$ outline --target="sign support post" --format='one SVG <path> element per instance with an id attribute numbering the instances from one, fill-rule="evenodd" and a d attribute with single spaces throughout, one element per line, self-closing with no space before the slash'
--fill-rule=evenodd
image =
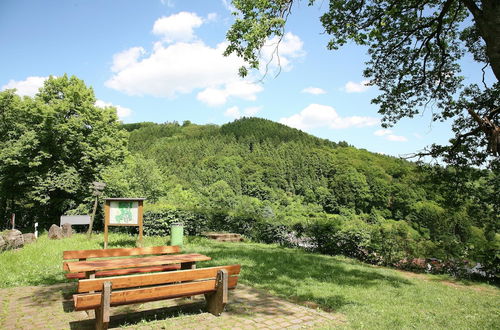
<path id="1" fill-rule="evenodd" d="M 104 210 L 105 211 L 104 236 L 104 247 L 106 250 L 108 243 L 108 226 L 139 226 L 139 236 L 137 244 L 138 246 L 142 246 L 143 234 L 143 202 L 146 198 L 106 198 Z"/>

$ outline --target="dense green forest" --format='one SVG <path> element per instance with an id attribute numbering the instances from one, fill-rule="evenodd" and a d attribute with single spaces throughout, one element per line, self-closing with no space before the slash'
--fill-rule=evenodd
<path id="1" fill-rule="evenodd" d="M 373 263 L 410 268 L 424 268 L 416 258 L 437 258 L 435 270 L 458 272 L 479 262 L 489 274 L 498 274 L 500 238 L 499 232 L 500 174 L 484 169 L 418 164 L 352 147 L 346 142 L 331 142 L 265 119 L 245 118 L 223 125 L 197 125 L 190 122 L 119 124 L 113 108 L 96 108 L 94 92 L 77 77 L 49 78 L 35 98 L 17 96 L 11 89 L 0 93 L 0 201 L 1 229 L 7 228 L 9 215 L 15 212 L 17 228 L 31 231 L 35 221 L 46 229 L 63 214 L 87 214 L 92 206 L 92 181 L 98 180 L 107 183 L 105 195 L 109 197 L 146 197 L 145 233 L 151 235 L 169 235 L 169 223 L 182 220 L 188 234 L 195 235 L 207 230 L 237 231 L 252 240 L 301 247 L 328 254 L 341 254 Z M 103 225 L 98 219 L 96 229 Z"/>
<path id="2" fill-rule="evenodd" d="M 245 118 L 223 125 L 195 125 L 190 122 L 157 124 L 151 123 L 128 124 L 123 127 L 130 132 L 129 145 L 131 156 L 126 163 L 105 170 L 102 177 L 108 184 L 108 194 L 115 196 L 143 196 L 148 198 L 147 219 L 150 234 L 168 233 L 168 222 L 182 220 L 192 235 L 207 229 L 240 232 L 255 240 L 308 247 L 330 254 L 342 254 L 371 262 L 416 267 L 410 260 L 417 257 L 436 258 L 450 262 L 449 268 L 461 268 L 456 264 L 468 260 L 479 261 L 492 270 L 498 261 L 499 236 L 498 232 L 498 175 L 487 170 L 420 165 L 400 159 L 357 149 L 344 142 L 334 143 L 265 119 Z"/>

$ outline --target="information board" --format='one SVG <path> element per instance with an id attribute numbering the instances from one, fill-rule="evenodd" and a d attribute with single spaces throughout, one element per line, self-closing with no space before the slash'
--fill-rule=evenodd
<path id="1" fill-rule="evenodd" d="M 139 231 L 138 246 L 142 246 L 143 228 L 143 224 L 142 220 L 143 214 L 143 204 L 144 198 L 106 198 L 105 203 L 104 248 L 107 248 L 108 242 L 108 226 L 139 226 Z"/>
<path id="2" fill-rule="evenodd" d="M 110 201 L 110 210 L 109 225 L 139 225 L 138 221 L 139 217 L 139 201 Z"/>

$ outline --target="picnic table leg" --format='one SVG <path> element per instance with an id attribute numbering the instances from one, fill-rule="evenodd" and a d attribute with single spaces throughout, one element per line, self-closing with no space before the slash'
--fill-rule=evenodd
<path id="1" fill-rule="evenodd" d="M 218 271 L 216 281 L 216 291 L 212 293 L 205 294 L 205 297 L 207 305 L 207 311 L 211 313 L 216 316 L 220 316 L 223 311 L 228 300 L 228 274 L 227 270 L 223 269 Z"/>
<path id="2" fill-rule="evenodd" d="M 181 270 L 194 269 L 196 269 L 196 263 L 194 262 L 184 262 L 182 263 L 181 264 Z"/>
<path id="3" fill-rule="evenodd" d="M 106 280 L 103 284 L 100 307 L 95 310 L 96 318 L 96 330 L 104 330 L 108 329 L 110 317 L 110 303 L 111 297 L 112 283 Z"/>
<path id="4" fill-rule="evenodd" d="M 196 269 L 196 263 L 194 262 L 184 262 L 186 263 L 181 263 L 181 270 L 194 269 Z M 195 296 L 192 296 L 188 298 L 191 300 L 195 299 L 193 297 Z"/>

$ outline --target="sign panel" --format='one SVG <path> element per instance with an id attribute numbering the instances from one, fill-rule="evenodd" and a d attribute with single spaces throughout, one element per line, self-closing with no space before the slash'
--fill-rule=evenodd
<path id="1" fill-rule="evenodd" d="M 132 201 L 129 200 L 125 201 L 110 201 L 110 206 L 109 225 L 139 225 L 139 205 L 138 201 Z"/>
<path id="2" fill-rule="evenodd" d="M 61 216 L 60 219 L 60 226 L 61 226 L 66 223 L 68 223 L 72 225 L 86 225 L 90 224 L 90 215 L 74 215 L 72 216 Z"/>
<path id="3" fill-rule="evenodd" d="M 106 198 L 104 208 L 105 217 L 104 222 L 104 247 L 106 250 L 108 243 L 108 226 L 138 226 L 139 232 L 138 246 L 142 246 L 143 226 L 143 204 L 144 198 Z"/>

